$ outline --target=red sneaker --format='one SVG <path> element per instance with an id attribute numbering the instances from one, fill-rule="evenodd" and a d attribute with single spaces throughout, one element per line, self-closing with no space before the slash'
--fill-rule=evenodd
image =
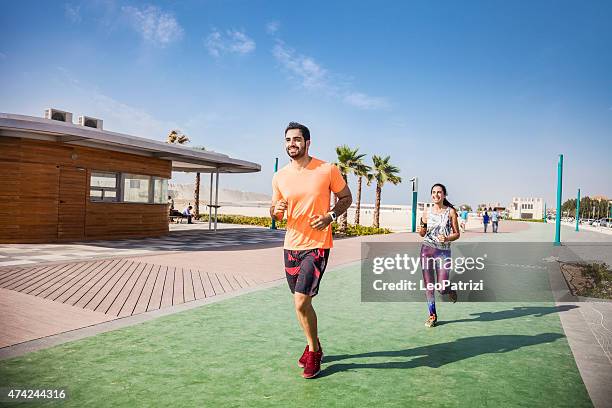
<path id="1" fill-rule="evenodd" d="M 314 352 L 308 351 L 306 359 L 306 363 L 303 374 L 303 378 L 310 379 L 316 377 L 320 373 L 321 369 L 321 359 L 322 355 L 321 351 Z"/>
<path id="2" fill-rule="evenodd" d="M 305 367 L 306 363 L 307 354 L 309 350 L 309 348 L 308 344 L 307 344 L 304 351 L 302 355 L 298 361 L 298 367 L 303 368 Z M 323 351 L 319 339 L 317 339 L 319 351 L 321 352 L 321 359 L 323 356 Z"/>

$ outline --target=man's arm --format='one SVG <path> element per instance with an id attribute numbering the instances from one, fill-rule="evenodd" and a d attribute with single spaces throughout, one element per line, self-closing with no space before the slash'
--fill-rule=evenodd
<path id="1" fill-rule="evenodd" d="M 286 200 L 281 199 L 273 203 L 270 208 L 270 216 L 277 221 L 278 221 L 282 220 L 284 216 L 284 212 L 285 212 L 287 208 L 287 204 Z"/>
<path id="2" fill-rule="evenodd" d="M 346 212 L 352 203 L 352 194 L 347 184 L 340 192 L 336 193 L 337 198 L 338 196 L 338 201 L 332 210 L 338 217 Z"/>
<path id="3" fill-rule="evenodd" d="M 343 189 L 336 194 L 338 201 L 332 210 L 337 216 L 339 216 L 346 212 L 352 203 L 352 195 L 347 184 Z M 310 224 L 312 228 L 319 230 L 324 230 L 332 221 L 332 217 L 328 214 L 323 215 L 317 215 L 312 217 Z"/>

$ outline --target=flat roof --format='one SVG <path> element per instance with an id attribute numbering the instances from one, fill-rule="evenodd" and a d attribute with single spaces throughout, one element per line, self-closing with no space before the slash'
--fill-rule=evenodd
<path id="1" fill-rule="evenodd" d="M 259 172 L 261 168 L 260 164 L 243 160 L 232 158 L 227 155 L 215 152 L 196 150 L 189 147 L 176 144 L 171 144 L 136 136 L 113 132 L 55 120 L 23 115 L 0 113 L 0 136 L 26 138 L 53 141 L 108 150 L 118 151 L 172 161 L 172 171 L 212 173 L 218 169 L 220 173 L 242 173 Z"/>

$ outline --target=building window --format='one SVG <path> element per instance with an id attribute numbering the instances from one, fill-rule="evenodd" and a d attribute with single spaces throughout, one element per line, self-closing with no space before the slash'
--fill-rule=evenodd
<path id="1" fill-rule="evenodd" d="M 96 202 L 116 202 L 139 203 L 167 204 L 168 188 L 168 179 L 157 177 L 142 175 L 93 171 L 92 170 L 90 178 L 90 200 Z"/>
<path id="2" fill-rule="evenodd" d="M 91 172 L 90 183 L 90 199 L 93 201 L 117 201 L 118 198 L 117 173 L 99 172 Z"/>
<path id="3" fill-rule="evenodd" d="M 151 202 L 150 198 L 151 178 L 150 176 L 127 174 L 122 175 L 123 180 L 122 184 L 123 188 L 123 202 L 143 203 L 147 203 Z"/>
<path id="4" fill-rule="evenodd" d="M 168 195 L 168 180 L 163 178 L 153 177 L 153 203 L 158 204 L 166 204 Z"/>

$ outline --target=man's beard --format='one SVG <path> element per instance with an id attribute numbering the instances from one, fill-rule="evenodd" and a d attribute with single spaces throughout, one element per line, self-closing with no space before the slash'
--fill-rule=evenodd
<path id="1" fill-rule="evenodd" d="M 305 154 L 305 151 L 307 150 L 303 149 L 297 148 L 293 154 L 290 153 L 290 148 L 286 149 L 287 153 L 291 159 L 298 159 L 302 158 Z"/>

